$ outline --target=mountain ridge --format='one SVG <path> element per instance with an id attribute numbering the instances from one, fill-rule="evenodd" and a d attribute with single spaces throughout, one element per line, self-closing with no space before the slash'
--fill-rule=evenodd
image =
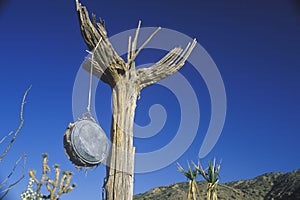
<path id="1" fill-rule="evenodd" d="M 260 175 L 252 179 L 235 181 L 229 182 L 223 184 L 219 184 L 218 189 L 218 199 L 221 200 L 237 199 L 248 200 L 300 200 L 300 169 L 289 172 L 271 172 Z M 187 200 L 188 182 L 182 182 L 181 183 L 177 183 L 166 186 L 162 186 L 154 188 L 144 193 L 135 195 L 133 200 Z M 205 200 L 206 190 L 206 183 L 203 181 L 198 181 L 197 184 L 200 194 L 200 200 Z"/>

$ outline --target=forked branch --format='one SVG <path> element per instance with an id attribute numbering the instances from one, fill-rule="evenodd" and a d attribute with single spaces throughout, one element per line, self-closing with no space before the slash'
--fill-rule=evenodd
<path id="1" fill-rule="evenodd" d="M 34 182 L 36 184 L 35 199 L 44 199 L 57 200 L 64 194 L 70 193 L 76 186 L 76 184 L 71 184 L 72 175 L 73 175 L 72 171 L 67 172 L 65 171 L 61 173 L 61 170 L 59 169 L 59 165 L 55 164 L 54 167 L 55 173 L 55 177 L 54 179 L 50 179 L 48 175 L 50 171 L 50 167 L 48 165 L 48 156 L 47 154 L 43 154 L 43 159 L 42 166 L 43 170 L 42 172 L 42 176 L 39 181 L 36 176 L 36 171 L 32 170 L 29 171 L 30 181 Z M 44 195 L 46 194 L 42 194 L 42 186 L 45 186 L 49 193 L 50 194 Z M 21 194 L 22 199 L 28 199 L 27 195 L 27 191 Z M 31 189 L 29 188 L 30 189 L 32 193 L 32 187 L 31 185 Z"/>
<path id="2" fill-rule="evenodd" d="M 131 64 L 144 47 L 146 46 L 157 33 L 161 28 L 162 27 L 158 27 L 149 37 L 139 48 L 136 52 L 136 49 L 137 41 L 140 29 L 141 23 L 141 21 L 139 21 L 138 26 L 136 30 L 136 33 L 133 41 L 131 45 L 131 35 L 129 38 L 128 48 L 127 65 L 130 66 L 131 66 Z"/>
<path id="3" fill-rule="evenodd" d="M 194 48 L 197 42 L 195 38 L 192 43 L 189 43 L 185 49 L 179 48 L 180 47 L 175 48 L 172 50 L 165 56 L 159 61 L 152 66 L 148 68 L 141 68 L 137 69 L 137 73 L 139 77 L 140 85 L 140 89 L 141 89 L 147 86 L 155 83 L 171 75 L 176 72 L 182 67 Z"/>

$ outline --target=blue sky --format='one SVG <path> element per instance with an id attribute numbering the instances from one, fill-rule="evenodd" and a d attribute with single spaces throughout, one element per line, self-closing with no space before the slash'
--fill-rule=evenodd
<path id="1" fill-rule="evenodd" d="M 218 67 L 226 88 L 227 102 L 227 113 L 225 125 L 221 136 L 215 147 L 201 162 L 205 163 L 212 158 L 222 159 L 221 182 L 252 178 L 269 171 L 289 171 L 300 168 L 299 154 L 300 88 L 300 62 L 299 58 L 300 48 L 300 4 L 296 1 L 258 1 L 224 0 L 148 1 L 116 1 L 82 0 L 89 10 L 105 20 L 109 36 L 136 27 L 138 19 L 142 19 L 142 26 L 159 26 L 175 30 L 197 39 L 210 55 Z M 74 180 L 79 187 L 61 199 L 99 199 L 105 171 L 103 165 L 86 173 L 75 170 L 64 154 L 62 140 L 65 129 L 72 120 L 72 91 L 77 71 L 86 55 L 86 47 L 80 33 L 74 1 L 46 0 L 31 0 L 25 1 L 7 0 L 0 4 L 0 41 L 1 69 L 0 82 L 1 102 L 0 131 L 2 136 L 16 128 L 19 122 L 19 108 L 24 91 L 32 84 L 24 112 L 25 124 L 13 147 L 7 158 L 1 164 L 1 178 L 6 175 L 20 155 L 26 152 L 27 158 L 26 170 L 33 169 L 41 171 L 41 154 L 47 152 L 49 156 L 49 164 L 59 163 L 64 170 L 71 170 L 75 171 Z M 172 94 L 158 86 L 151 86 L 143 91 L 136 112 L 136 122 L 141 125 L 149 124 L 148 109 L 152 104 L 160 103 L 171 113 L 163 130 L 156 136 L 147 140 L 134 140 L 138 152 L 145 152 L 162 147 L 172 139 L 179 120 L 178 103 Z M 198 133 L 190 148 L 178 160 L 184 167 L 186 160 L 197 160 L 197 155 L 210 119 L 210 101 L 206 87 L 200 75 L 196 74 L 188 63 L 180 72 L 187 77 L 197 93 L 201 110 L 201 120 Z M 185 181 L 184 177 L 177 171 L 175 162 L 162 170 L 135 175 L 135 193 L 143 192 L 153 187 Z M 97 116 L 105 131 L 109 132 L 110 122 L 110 92 L 107 86 L 101 83 L 98 87 L 96 96 Z M 155 62 L 159 56 L 146 50 L 138 58 L 137 63 Z M 27 177 L 11 191 L 9 199 L 17 199 L 22 190 L 26 189 Z"/>

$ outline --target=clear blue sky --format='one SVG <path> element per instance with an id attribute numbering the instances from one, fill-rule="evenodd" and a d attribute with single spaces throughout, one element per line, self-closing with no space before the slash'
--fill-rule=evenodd
<path id="1" fill-rule="evenodd" d="M 213 150 L 203 160 L 203 164 L 214 157 L 223 160 L 221 172 L 222 182 L 251 178 L 270 171 L 290 171 L 300 167 L 299 152 L 300 92 L 300 1 L 293 0 L 243 1 L 239 0 L 161 1 L 117 1 L 81 0 L 88 9 L 104 19 L 110 36 L 135 27 L 139 18 L 143 22 L 142 26 L 159 26 L 179 31 L 191 37 L 195 37 L 211 56 L 217 65 L 223 79 L 227 96 L 227 117 L 221 137 Z M 1 102 L 0 131 L 1 136 L 16 128 L 19 122 L 19 108 L 23 93 L 31 83 L 33 88 L 29 93 L 24 113 L 25 123 L 23 128 L 7 158 L 0 165 L 0 177 L 4 177 L 20 155 L 26 152 L 27 158 L 26 170 L 33 169 L 41 171 L 41 154 L 47 152 L 49 156 L 49 164 L 60 163 L 63 170 L 73 170 L 75 174 L 73 180 L 79 187 L 61 199 L 100 199 L 102 181 L 105 175 L 104 166 L 88 171 L 86 175 L 81 171 L 76 171 L 64 154 L 62 140 L 65 129 L 72 120 L 72 90 L 77 71 L 86 54 L 86 47 L 80 33 L 74 1 L 48 0 L 31 0 L 25 1 L 5 0 L 0 3 L 0 64 L 1 68 L 0 83 Z M 160 134 L 146 141 L 136 140 L 137 152 L 143 152 L 161 147 L 173 138 L 172 132 L 179 120 L 176 100 L 171 103 L 172 95 L 156 86 L 145 89 L 138 104 L 136 122 L 142 125 L 149 123 L 148 106 L 154 103 L 161 103 L 174 113 Z M 201 121 L 198 135 L 188 150 L 178 160 L 184 167 L 186 160 L 197 160 L 198 152 L 210 117 L 210 107 L 208 94 L 201 76 L 192 76 L 193 70 L 187 66 L 180 71 L 191 78 L 201 103 Z M 184 177 L 177 171 L 175 163 L 161 170 L 135 176 L 135 193 L 140 193 L 157 186 L 185 181 Z M 99 121 L 107 133 L 110 127 L 109 88 L 101 83 L 97 91 L 96 103 Z M 20 193 L 26 188 L 28 176 L 11 191 L 8 199 L 17 199 Z M 146 50 L 139 60 L 152 58 Z"/>

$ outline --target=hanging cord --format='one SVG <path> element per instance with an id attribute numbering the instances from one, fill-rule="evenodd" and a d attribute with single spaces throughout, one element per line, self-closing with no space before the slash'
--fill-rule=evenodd
<path id="1" fill-rule="evenodd" d="M 94 61 L 94 56 L 95 52 L 97 49 L 99 45 L 102 40 L 102 38 L 100 38 L 100 39 L 93 51 L 94 52 L 90 52 L 88 50 L 88 54 L 89 53 L 92 55 L 91 58 L 91 66 L 90 70 L 89 85 L 88 102 L 87 109 L 87 113 L 85 113 L 84 112 L 83 117 L 85 117 L 85 115 L 89 116 L 87 117 L 93 119 L 91 112 L 91 104 L 92 88 L 93 75 Z"/>
<path id="2" fill-rule="evenodd" d="M 92 84 L 93 68 L 94 56 L 94 52 L 92 53 L 91 64 L 90 72 L 89 83 L 89 89 L 88 100 L 87 113 L 91 115 L 91 108 L 90 110 L 91 106 L 91 96 Z"/>

